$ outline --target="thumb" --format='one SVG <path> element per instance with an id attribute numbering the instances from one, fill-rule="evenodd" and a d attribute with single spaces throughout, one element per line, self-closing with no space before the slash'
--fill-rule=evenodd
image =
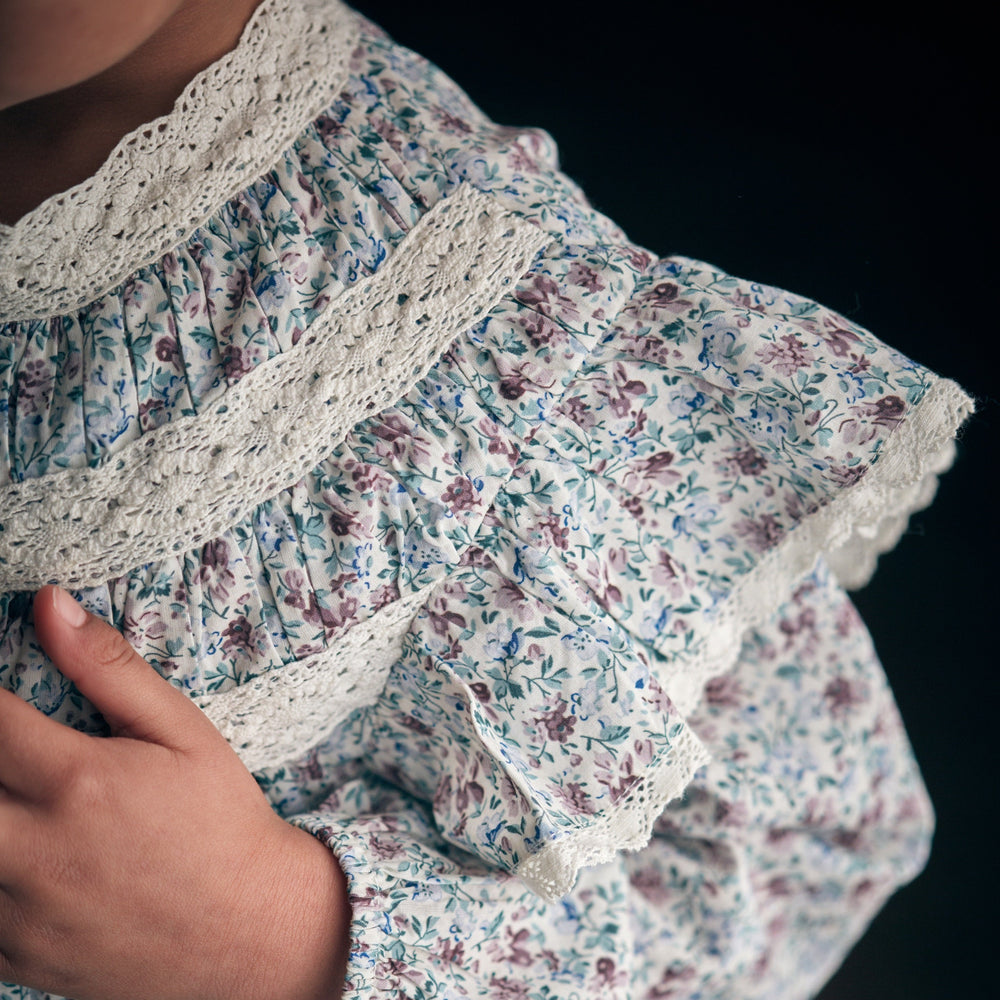
<path id="1" fill-rule="evenodd" d="M 115 735 L 161 744 L 177 750 L 191 749 L 203 740 L 208 729 L 218 738 L 218 732 L 207 717 L 181 692 L 169 684 L 139 655 L 116 629 L 87 612 L 69 593 L 57 586 L 47 585 L 38 591 L 33 602 L 35 629 L 43 649 L 55 665 L 103 715 Z"/>

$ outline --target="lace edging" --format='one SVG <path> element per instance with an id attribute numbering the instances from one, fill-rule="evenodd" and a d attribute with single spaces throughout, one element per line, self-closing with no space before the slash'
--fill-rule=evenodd
<path id="1" fill-rule="evenodd" d="M 699 653 L 660 671 L 661 682 L 683 717 L 697 708 L 706 681 L 727 671 L 737 661 L 745 632 L 764 622 L 825 553 L 839 581 L 857 588 L 869 580 L 878 557 L 898 542 L 910 514 L 931 502 L 938 475 L 950 467 L 955 455 L 954 438 L 963 421 L 974 411 L 973 400 L 953 382 L 938 378 L 884 447 L 881 456 L 859 483 L 837 495 L 830 503 L 807 516 L 776 548 L 771 550 L 741 582 L 726 603 Z M 640 850 L 649 840 L 656 819 L 668 803 L 682 792 L 698 767 L 712 759 L 693 733 L 685 728 L 671 754 L 636 786 L 623 803 L 591 824 L 546 845 L 518 866 L 515 873 L 544 899 L 554 902 L 572 889 L 580 868 L 610 861 L 619 850 Z"/>
<path id="2" fill-rule="evenodd" d="M 857 589 L 869 581 L 879 556 L 898 542 L 910 515 L 931 500 L 938 475 L 949 467 L 955 456 L 953 440 L 961 424 L 974 410 L 973 400 L 953 381 L 936 378 L 920 401 L 885 444 L 880 455 L 864 477 L 852 487 L 842 490 L 826 505 L 809 514 L 741 580 L 714 621 L 704 646 L 694 658 L 680 661 L 665 673 L 664 686 L 683 715 L 697 706 L 704 684 L 734 663 L 747 630 L 763 622 L 823 556 L 842 585 Z"/>
<path id="3" fill-rule="evenodd" d="M 36 319 L 70 311 L 106 293 L 134 270 L 154 260 L 184 240 L 242 186 L 268 170 L 306 124 L 327 106 L 346 82 L 349 56 L 361 36 L 358 15 L 339 0 L 264 0 L 250 18 L 236 47 L 193 78 L 168 114 L 138 127 L 122 138 L 93 177 L 45 201 L 12 226 L 0 225 L 0 318 Z"/>
<path id="4" fill-rule="evenodd" d="M 426 213 L 380 270 L 330 303 L 294 348 L 258 365 L 203 413 L 169 422 L 132 441 L 97 468 L 67 469 L 0 489 L 4 523 L 0 528 L 0 588 L 15 590 L 36 589 L 49 581 L 73 588 L 95 586 L 137 567 L 196 547 L 230 528 L 260 503 L 298 481 L 336 447 L 356 424 L 397 401 L 426 374 L 452 340 L 487 314 L 512 287 L 552 237 L 464 181 Z"/>
<path id="5" fill-rule="evenodd" d="M 611 861 L 620 850 L 640 850 L 648 843 L 653 825 L 667 804 L 682 793 L 698 768 L 710 761 L 710 755 L 691 730 L 684 727 L 668 753 L 651 772 L 642 779 L 612 813 L 603 815 L 600 820 L 547 845 L 519 865 L 514 873 L 531 889 L 546 901 L 555 902 L 574 886 L 579 869 Z"/>
<path id="6" fill-rule="evenodd" d="M 270 671 L 226 691 L 191 698 L 220 731 L 251 772 L 273 767 L 298 757 L 322 741 L 355 710 L 374 704 L 383 689 L 391 669 L 401 655 L 403 638 L 413 618 L 437 583 L 422 588 L 374 613 L 368 620 L 353 627 L 332 646 L 310 657 Z"/>

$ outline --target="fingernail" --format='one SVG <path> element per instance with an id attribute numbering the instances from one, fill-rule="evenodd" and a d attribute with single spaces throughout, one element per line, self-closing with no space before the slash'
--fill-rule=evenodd
<path id="1" fill-rule="evenodd" d="M 73 627 L 80 627 L 85 623 L 87 616 L 85 609 L 66 591 L 56 585 L 53 591 L 53 599 L 56 612 L 66 623 Z"/>

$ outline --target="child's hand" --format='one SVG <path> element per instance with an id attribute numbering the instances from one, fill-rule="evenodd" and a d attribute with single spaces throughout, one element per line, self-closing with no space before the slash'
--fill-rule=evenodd
<path id="1" fill-rule="evenodd" d="M 343 875 L 332 853 L 308 833 L 283 821 L 273 812 L 249 772 L 208 719 L 181 693 L 156 674 L 114 629 L 91 616 L 59 588 L 45 587 L 34 598 L 36 632 L 51 661 L 102 711 L 114 734 L 109 738 L 89 737 L 52 721 L 11 693 L 0 689 L 0 979 L 83 1000 L 331 999 L 340 995 L 346 961 L 349 912 Z M 84 620 L 75 628 L 60 617 L 56 602 L 64 597 Z"/>

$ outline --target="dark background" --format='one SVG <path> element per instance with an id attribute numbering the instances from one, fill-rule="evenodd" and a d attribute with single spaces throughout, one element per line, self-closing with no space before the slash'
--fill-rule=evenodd
<path id="1" fill-rule="evenodd" d="M 996 651 L 986 632 L 997 619 L 995 500 L 986 489 L 997 460 L 995 200 L 988 176 L 997 176 L 995 110 L 987 88 L 988 30 L 959 7 L 905 8 L 896 20 L 879 13 L 743 5 L 601 4 L 558 2 L 474 6 L 453 0 L 425 3 L 360 0 L 351 5 L 449 73 L 496 122 L 544 127 L 557 139 L 563 168 L 634 241 L 661 255 L 679 253 L 707 260 L 732 273 L 803 293 L 845 314 L 899 350 L 963 385 L 980 404 L 960 441 L 956 467 L 944 477 L 935 504 L 915 517 L 897 549 L 883 557 L 872 584 L 853 595 L 873 634 L 937 810 L 939 826 L 926 873 L 894 896 L 820 996 L 822 1000 L 933 1000 L 994 995 L 998 886 L 995 810 Z"/>

